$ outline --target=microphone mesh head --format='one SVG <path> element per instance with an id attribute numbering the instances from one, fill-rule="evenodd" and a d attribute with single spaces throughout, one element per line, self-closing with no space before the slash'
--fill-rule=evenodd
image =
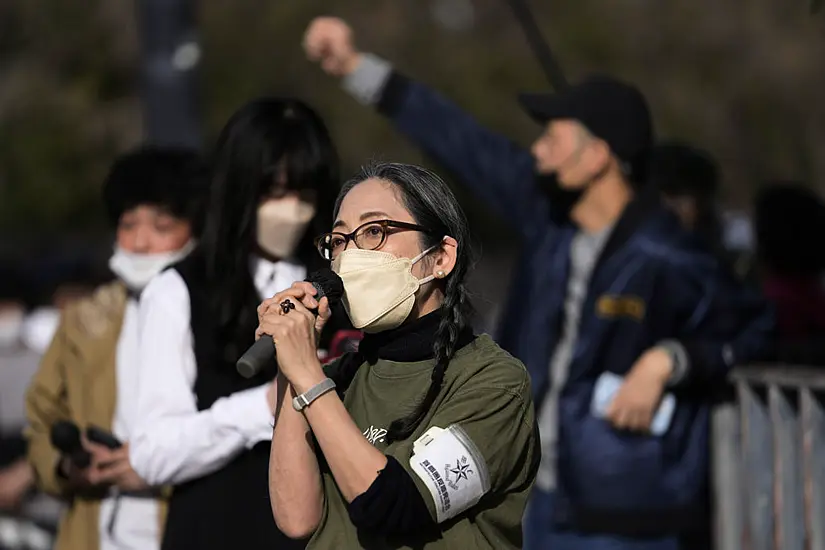
<path id="1" fill-rule="evenodd" d="M 320 293 L 315 297 L 319 299 L 326 296 L 331 306 L 335 305 L 342 298 L 344 291 L 344 287 L 342 279 L 330 269 L 325 268 L 316 271 L 311 274 L 308 279 L 316 288 Z"/>

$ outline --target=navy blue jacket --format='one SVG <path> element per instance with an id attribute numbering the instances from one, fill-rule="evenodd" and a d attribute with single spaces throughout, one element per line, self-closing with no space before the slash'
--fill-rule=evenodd
<path id="1" fill-rule="evenodd" d="M 708 463 L 710 393 L 723 385 L 730 366 L 759 357 L 772 338 L 774 318 L 762 298 L 745 290 L 682 229 L 678 221 L 651 193 L 641 193 L 624 211 L 599 258 L 590 281 L 568 379 L 560 399 L 559 472 L 560 522 L 573 524 L 579 529 L 620 533 L 673 534 L 686 531 L 705 519 Z M 499 343 L 526 364 L 531 376 L 535 402 L 540 405 L 549 387 L 549 362 L 562 328 L 570 245 L 577 228 L 551 220 L 547 198 L 534 184 L 534 162 L 528 151 L 479 125 L 474 119 L 425 86 L 394 73 L 385 86 L 378 108 L 409 138 L 448 169 L 522 236 L 522 250 L 500 324 Z M 662 438 L 621 432 L 589 412 L 595 380 L 607 370 L 624 376 L 644 351 L 669 338 L 683 343 L 691 362 L 688 375 L 675 390 L 678 405 L 668 432 Z"/>

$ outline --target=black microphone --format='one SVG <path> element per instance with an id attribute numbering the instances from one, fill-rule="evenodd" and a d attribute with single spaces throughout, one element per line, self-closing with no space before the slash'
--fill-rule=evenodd
<path id="1" fill-rule="evenodd" d="M 72 421 L 59 421 L 52 425 L 50 432 L 50 439 L 53 446 L 69 458 L 75 466 L 81 469 L 87 468 L 91 463 L 91 456 L 84 448 L 81 441 L 79 428 Z"/>
<path id="2" fill-rule="evenodd" d="M 251 378 L 260 372 L 276 356 L 272 338 L 264 335 L 249 348 L 238 360 L 236 364 L 237 371 L 245 378 Z M 314 297 L 318 302 L 325 296 L 328 300 L 330 308 L 339 302 L 344 292 L 343 282 L 340 277 L 330 269 L 326 268 L 314 272 L 305 280 L 314 286 L 317 292 Z M 314 315 L 318 315 L 317 310 L 313 310 Z"/>

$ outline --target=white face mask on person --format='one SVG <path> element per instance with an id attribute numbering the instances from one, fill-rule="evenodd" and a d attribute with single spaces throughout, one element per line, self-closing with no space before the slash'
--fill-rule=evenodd
<path id="1" fill-rule="evenodd" d="M 306 202 L 294 199 L 273 199 L 265 202 L 259 207 L 257 215 L 257 238 L 258 244 L 263 251 L 277 258 L 291 258 L 309 223 L 315 215 L 316 210 L 314 205 Z"/>
<path id="2" fill-rule="evenodd" d="M 195 241 L 191 240 L 183 247 L 176 251 L 154 254 L 142 254 L 129 252 L 117 246 L 109 262 L 109 266 L 112 272 L 133 291 L 142 291 L 150 281 L 167 267 L 185 258 L 195 247 Z"/>
<path id="3" fill-rule="evenodd" d="M 24 317 L 23 311 L 18 309 L 10 309 L 0 312 L 0 348 L 9 348 L 19 343 Z"/>
<path id="4" fill-rule="evenodd" d="M 434 280 L 432 275 L 419 279 L 412 274 L 412 266 L 423 258 L 439 245 L 435 245 L 413 258 L 399 258 L 389 253 L 374 250 L 348 249 L 340 253 L 332 262 L 332 270 L 342 278 L 344 286 L 344 294 L 341 301 L 354 327 L 368 333 L 376 333 L 394 329 L 401 325 L 408 318 L 415 302 L 415 295 L 421 285 Z"/>

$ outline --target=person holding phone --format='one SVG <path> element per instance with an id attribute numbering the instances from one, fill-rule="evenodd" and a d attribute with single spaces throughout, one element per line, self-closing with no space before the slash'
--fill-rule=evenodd
<path id="1" fill-rule="evenodd" d="M 28 455 L 39 489 L 70 501 L 59 527 L 56 547 L 62 550 L 151 550 L 159 547 L 165 506 L 162 489 L 150 486 L 130 465 L 128 452 L 136 420 L 135 385 L 137 377 L 138 324 L 138 298 L 149 281 L 169 265 L 185 257 L 193 247 L 202 219 L 202 202 L 205 197 L 206 183 L 199 154 L 188 150 L 145 147 L 117 158 L 103 186 L 103 200 L 116 233 L 115 251 L 108 263 L 117 280 L 99 287 L 93 294 L 66 307 L 55 335 L 26 394 Z M 67 454 L 62 454 L 52 445 L 52 427 L 62 420 L 75 424 L 75 430 L 89 435 L 81 442 L 91 459 L 85 468 Z"/>

